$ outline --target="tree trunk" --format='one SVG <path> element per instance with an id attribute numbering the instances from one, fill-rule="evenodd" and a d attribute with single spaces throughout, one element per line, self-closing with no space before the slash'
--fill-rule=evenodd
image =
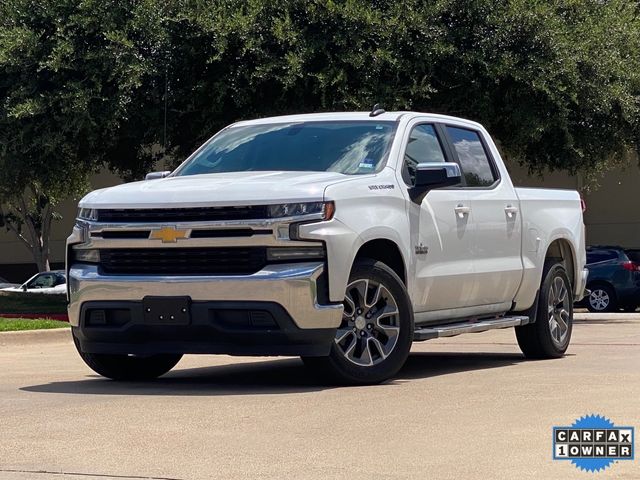
<path id="1" fill-rule="evenodd" d="M 42 271 L 50 271 L 50 253 L 49 248 L 51 227 L 51 223 L 53 215 L 53 206 L 48 202 L 42 211 L 40 239 L 41 251 Z"/>
<path id="2" fill-rule="evenodd" d="M 8 230 L 15 234 L 30 252 L 39 272 L 50 270 L 50 262 L 49 239 L 53 214 L 53 206 L 48 201 L 43 205 L 38 206 L 39 199 L 37 188 L 32 189 L 36 204 L 36 208 L 29 208 L 29 203 L 22 194 L 18 199 L 16 204 L 10 205 L 10 211 L 18 217 L 19 221 L 12 220 L 6 213 L 4 208 L 0 205 L 0 215 L 3 219 Z M 24 232 L 22 227 L 26 227 Z"/>
<path id="3" fill-rule="evenodd" d="M 27 216 L 26 221 L 28 228 L 31 233 L 32 253 L 39 272 L 46 271 L 50 271 L 50 257 L 49 244 L 50 226 L 52 218 L 52 209 L 49 203 L 40 211 L 41 215 L 40 219 Z"/>
<path id="4" fill-rule="evenodd" d="M 50 271 L 50 269 L 49 252 L 47 252 L 43 250 L 41 250 L 38 255 L 38 259 L 37 257 L 36 262 L 39 271 Z"/>
<path id="5" fill-rule="evenodd" d="M 31 249 L 31 251 L 34 261 L 36 264 L 39 272 L 50 271 L 49 252 L 43 249 L 42 244 L 36 245 Z"/>

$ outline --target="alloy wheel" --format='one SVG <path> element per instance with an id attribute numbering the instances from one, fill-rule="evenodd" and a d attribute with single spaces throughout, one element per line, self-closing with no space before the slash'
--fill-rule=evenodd
<path id="1" fill-rule="evenodd" d="M 398 306 L 396 300 L 387 288 L 382 284 L 369 279 L 358 279 L 349 284 L 345 293 L 343 320 L 341 325 L 336 332 L 335 343 L 342 356 L 350 362 L 359 366 L 371 366 L 376 365 L 383 361 L 390 355 L 397 343 L 400 330 L 400 323 Z"/>
<path id="2" fill-rule="evenodd" d="M 563 346 L 569 332 L 570 312 L 569 297 L 568 290 L 565 283 L 561 277 L 555 277 L 552 282 L 548 297 L 548 315 L 549 327 L 553 343 L 559 347 Z"/>
<path id="3" fill-rule="evenodd" d="M 601 289 L 593 289 L 589 297 L 589 303 L 593 309 L 599 311 L 603 311 L 607 309 L 609 305 L 611 300 L 609 294 L 605 290 Z"/>

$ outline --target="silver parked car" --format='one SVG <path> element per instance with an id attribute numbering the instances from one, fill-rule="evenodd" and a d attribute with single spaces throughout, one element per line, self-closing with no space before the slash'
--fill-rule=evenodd
<path id="1" fill-rule="evenodd" d="M 35 275 L 29 279 L 22 285 L 17 285 L 6 288 L 2 288 L 0 291 L 21 293 L 22 292 L 48 294 L 66 294 L 66 276 L 65 272 L 61 270 L 56 271 L 42 272 Z"/>

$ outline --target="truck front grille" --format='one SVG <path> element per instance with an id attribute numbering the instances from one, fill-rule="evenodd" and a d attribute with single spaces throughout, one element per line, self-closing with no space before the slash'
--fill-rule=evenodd
<path id="1" fill-rule="evenodd" d="M 253 205 L 251 206 L 225 207 L 168 208 L 156 209 L 98 209 L 98 221 L 106 223 L 133 223 L 156 222 L 182 222 L 252 220 L 268 219 L 267 205 Z"/>
<path id="2" fill-rule="evenodd" d="M 158 248 L 136 249 L 100 249 L 100 268 L 107 274 L 125 274 L 129 275 L 140 274 L 193 275 L 246 275 L 256 273 L 266 265 L 266 247 L 245 247 L 209 248 Z"/>

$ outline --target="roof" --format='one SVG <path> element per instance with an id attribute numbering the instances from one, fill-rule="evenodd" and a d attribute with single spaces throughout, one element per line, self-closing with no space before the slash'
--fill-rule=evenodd
<path id="1" fill-rule="evenodd" d="M 448 121 L 461 121 L 481 127 L 481 125 L 470 120 L 444 115 L 411 111 L 395 111 L 391 112 L 387 112 L 371 117 L 369 112 L 331 112 L 302 114 L 271 117 L 242 121 L 233 124 L 237 126 L 246 125 L 253 125 L 277 123 L 294 123 L 320 121 L 398 121 L 403 117 L 427 117 L 431 118 L 435 121 L 447 122 Z"/>
<path id="2" fill-rule="evenodd" d="M 629 251 L 640 250 L 640 248 L 638 247 L 624 247 L 617 245 L 590 245 L 585 248 L 588 250 L 599 249 L 620 250 Z"/>

